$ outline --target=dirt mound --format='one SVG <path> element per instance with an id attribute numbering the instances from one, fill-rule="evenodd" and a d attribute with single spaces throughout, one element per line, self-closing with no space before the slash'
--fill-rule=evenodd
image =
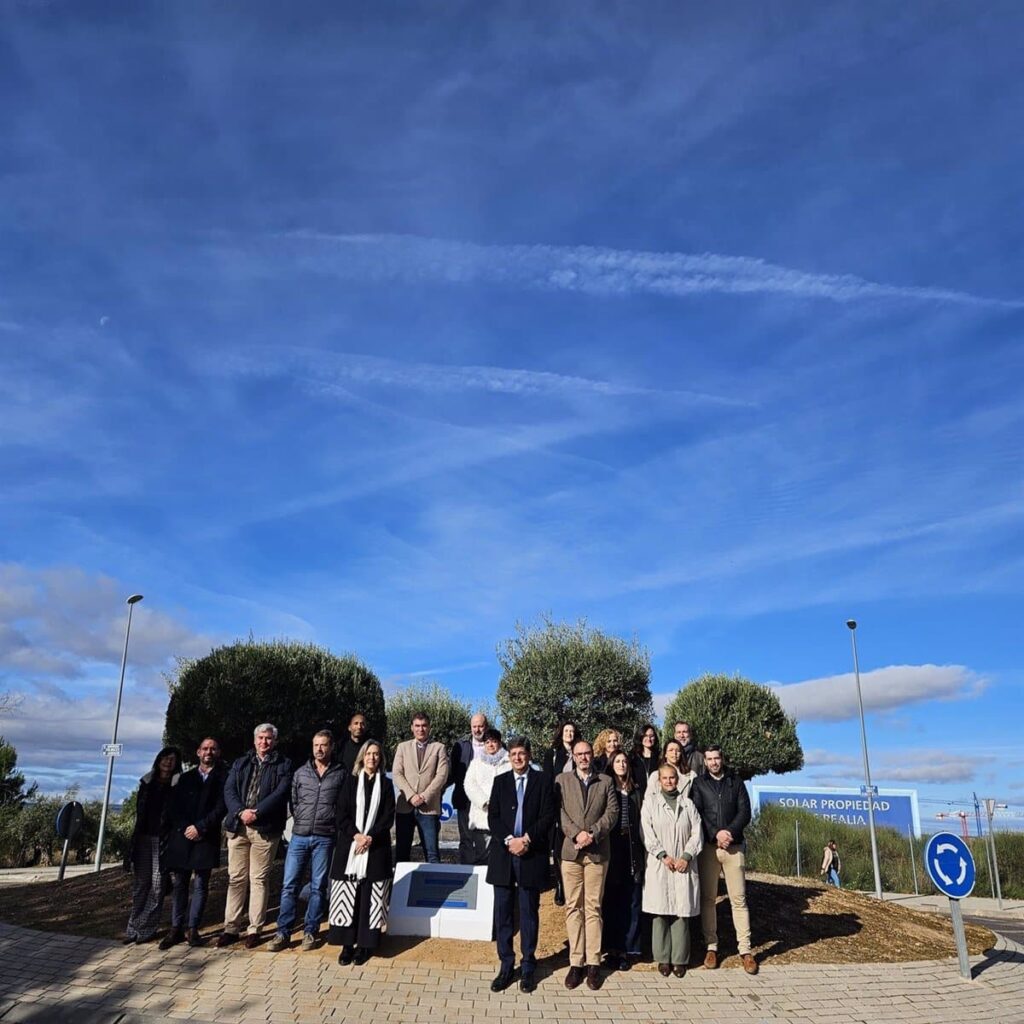
<path id="1" fill-rule="evenodd" d="M 955 956 L 950 921 L 939 915 L 912 910 L 895 903 L 882 903 L 856 892 L 822 886 L 810 880 L 752 874 L 748 878 L 748 903 L 751 913 L 754 953 L 765 964 L 896 962 L 945 958 Z M 130 879 L 118 870 L 69 878 L 63 882 L 0 887 L 0 918 L 9 923 L 70 934 L 121 938 L 130 902 Z M 438 964 L 450 967 L 474 966 L 493 967 L 495 959 L 493 944 L 470 941 L 387 937 L 381 955 L 401 961 Z M 550 891 L 542 895 L 538 959 L 555 969 L 568 963 L 563 910 L 555 906 Z M 737 966 L 736 945 L 724 889 L 719 899 L 719 939 L 725 967 Z M 205 934 L 219 931 L 226 886 L 226 868 L 213 874 Z M 967 926 L 970 953 L 981 954 L 993 944 L 994 936 L 986 928 Z M 698 925 L 694 922 L 694 963 L 702 959 Z M 282 864 L 277 863 L 272 880 L 272 895 L 280 891 Z M 335 951 L 325 946 L 320 955 L 334 957 Z M 248 955 L 237 945 L 229 948 L 241 955 Z M 653 964 L 641 963 L 637 969 L 653 969 Z"/>

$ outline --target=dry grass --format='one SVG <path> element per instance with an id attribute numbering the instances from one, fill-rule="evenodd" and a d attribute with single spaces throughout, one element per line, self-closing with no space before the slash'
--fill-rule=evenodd
<path id="1" fill-rule="evenodd" d="M 855 892 L 823 886 L 811 880 L 752 874 L 748 879 L 748 902 L 751 914 L 755 955 L 765 964 L 896 962 L 947 958 L 955 955 L 949 921 L 939 915 L 915 911 L 894 903 L 881 903 Z M 0 887 L 0 919 L 23 926 L 78 935 L 121 938 L 130 900 L 130 877 L 114 870 L 74 877 L 63 882 Z M 448 967 L 493 966 L 496 958 L 492 944 L 457 940 L 388 937 L 382 946 L 381 955 L 400 961 L 437 964 Z M 550 891 L 542 896 L 538 959 L 552 970 L 568 964 L 563 911 L 554 906 Z M 220 869 L 213 874 L 206 935 L 219 931 L 226 885 L 226 869 Z M 724 967 L 739 966 L 727 898 L 720 896 L 720 950 L 725 955 Z M 994 940 L 989 930 L 969 924 L 967 929 L 970 952 L 977 955 L 990 948 Z M 279 892 L 283 865 L 277 863 L 272 880 L 272 894 Z M 238 955 L 262 955 L 261 951 L 249 954 L 236 944 L 226 952 Z M 312 956 L 334 957 L 336 951 L 326 946 Z M 654 965 L 641 963 L 637 969 L 652 969 Z M 695 948 L 694 963 L 703 952 Z"/>

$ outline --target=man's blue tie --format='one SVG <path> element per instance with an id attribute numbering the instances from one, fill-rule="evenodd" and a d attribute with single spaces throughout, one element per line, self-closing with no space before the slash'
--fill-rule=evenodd
<path id="1" fill-rule="evenodd" d="M 523 833 L 523 813 L 524 793 L 525 775 L 519 775 L 517 778 L 517 807 L 514 825 L 514 837 L 521 837 Z"/>

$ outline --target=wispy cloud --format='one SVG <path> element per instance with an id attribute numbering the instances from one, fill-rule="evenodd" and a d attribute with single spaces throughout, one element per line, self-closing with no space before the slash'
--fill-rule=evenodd
<path id="1" fill-rule="evenodd" d="M 310 230 L 275 236 L 294 245 L 296 259 L 308 266 L 347 278 L 456 284 L 487 284 L 537 290 L 574 292 L 596 296 L 622 296 L 642 293 L 678 297 L 708 293 L 731 294 L 779 294 L 808 299 L 824 299 L 842 303 L 882 299 L 931 303 L 939 302 L 1009 310 L 1024 308 L 1024 300 L 995 298 L 952 289 L 888 284 L 846 274 L 817 273 L 775 264 L 754 257 L 701 253 L 643 251 L 590 246 L 491 245 L 399 234 L 327 234 Z"/>
<path id="2" fill-rule="evenodd" d="M 477 365 L 449 365 L 414 362 L 291 346 L 254 346 L 240 352 L 213 355 L 199 354 L 195 360 L 205 369 L 227 375 L 263 377 L 288 376 L 308 385 L 339 383 L 384 386 L 431 393 L 483 392 L 525 397 L 535 396 L 573 398 L 587 397 L 664 399 L 750 408 L 754 403 L 739 397 L 695 391 L 634 386 L 616 382 L 528 369 Z"/>
<path id="3" fill-rule="evenodd" d="M 895 665 L 860 673 L 865 711 L 886 710 L 931 700 L 956 700 L 981 696 L 988 680 L 962 665 Z M 857 714 L 857 700 L 853 672 L 784 685 L 772 684 L 786 711 L 800 720 L 836 721 L 850 718 Z"/>

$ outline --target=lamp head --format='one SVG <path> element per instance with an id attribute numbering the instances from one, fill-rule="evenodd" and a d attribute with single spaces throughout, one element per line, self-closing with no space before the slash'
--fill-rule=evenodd
<path id="1" fill-rule="evenodd" d="M 850 619 L 846 621 L 846 626 L 852 631 L 857 628 L 857 623 L 854 619 Z"/>
<path id="2" fill-rule="evenodd" d="M 133 605 L 137 603 L 143 599 L 143 594 L 133 594 L 125 601 L 129 605 Z"/>

